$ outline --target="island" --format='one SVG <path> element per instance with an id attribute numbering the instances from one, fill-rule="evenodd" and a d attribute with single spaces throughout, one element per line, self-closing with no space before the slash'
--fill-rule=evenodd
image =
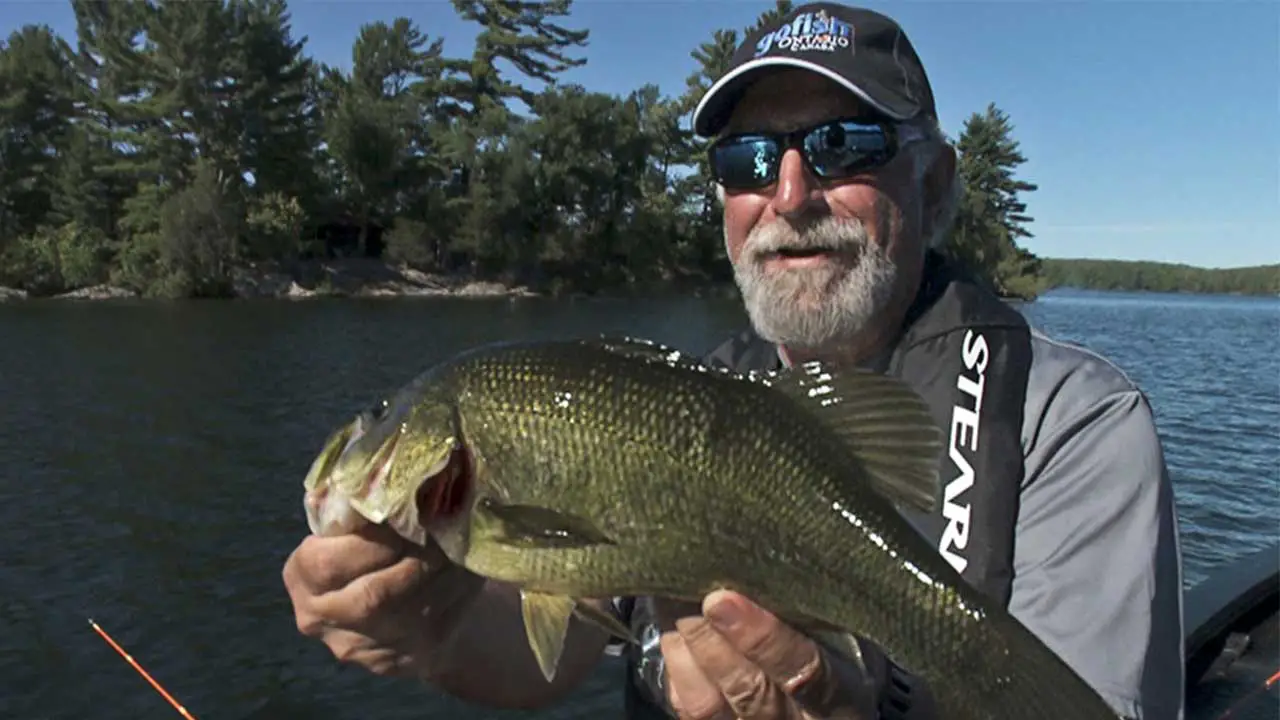
<path id="1" fill-rule="evenodd" d="M 77 27 L 72 38 L 39 24 L 17 28 L 0 45 L 0 84 L 7 96 L 0 133 L 0 298 L 215 298 L 395 295 L 541 295 L 649 292 L 734 292 L 722 241 L 717 194 L 705 167 L 705 143 L 692 135 L 687 121 L 697 99 L 724 70 L 744 34 L 789 12 L 792 2 L 779 0 L 748 28 L 724 28 L 690 51 L 693 70 L 679 94 L 667 95 L 651 83 L 621 96 L 591 91 L 559 77 L 586 62 L 574 54 L 586 44 L 589 31 L 572 28 L 572 2 L 536 3 L 510 17 L 480 0 L 454 0 L 454 11 L 480 31 L 470 55 L 448 56 L 443 43 L 403 16 L 366 24 L 356 31 L 348 70 L 316 61 L 292 34 L 286 0 L 245 3 L 123 0 L 111 3 L 71 2 Z M 1220 271 L 1038 258 L 1019 243 L 1032 236 L 1024 200 L 1038 186 L 1016 176 L 1024 158 L 1008 115 L 992 103 L 969 117 L 958 137 L 964 193 L 945 249 L 1003 296 L 1028 300 L 1055 286 L 1255 293 L 1277 292 L 1275 267 Z"/>

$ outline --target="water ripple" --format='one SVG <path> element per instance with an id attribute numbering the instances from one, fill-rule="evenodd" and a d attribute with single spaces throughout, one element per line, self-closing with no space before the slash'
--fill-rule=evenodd
<path id="1" fill-rule="evenodd" d="M 1175 487 L 1184 546 L 1185 580 L 1190 585 L 1204 578 L 1207 571 L 1246 552 L 1266 546 L 1280 536 L 1280 305 L 1272 299 L 1071 292 L 1054 294 L 1023 308 L 1030 321 L 1051 334 L 1101 352 L 1130 374 L 1150 399 Z"/>
<path id="2" fill-rule="evenodd" d="M 482 712 L 410 683 L 388 682 L 336 663 L 323 647 L 298 635 L 278 574 L 285 558 L 306 531 L 300 505 L 301 476 L 329 430 L 379 395 L 460 348 L 492 340 L 626 332 L 700 352 L 741 324 L 741 310 L 729 303 L 687 301 L 429 301 L 147 304 L 26 304 L 0 307 L 0 375 L 7 412 L 0 416 L 0 508 L 0 717 L 168 718 L 168 708 L 84 623 L 92 615 L 198 716 L 243 720 L 525 717 L 519 713 Z M 1103 352 L 1131 374 L 1151 399 L 1176 486 L 1189 580 L 1277 536 L 1280 398 L 1280 306 L 1250 300 L 1066 294 L 1024 307 L 1029 317 L 1052 334 Z M 544 716 L 618 716 L 617 668 L 603 668 L 572 704 Z"/>

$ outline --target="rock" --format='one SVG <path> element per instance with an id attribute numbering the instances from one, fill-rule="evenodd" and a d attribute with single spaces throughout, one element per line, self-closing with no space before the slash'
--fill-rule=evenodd
<path id="1" fill-rule="evenodd" d="M 456 290 L 455 294 L 459 296 L 484 297 L 500 296 L 517 294 L 516 289 L 510 288 L 500 283 L 480 281 L 473 281 L 465 284 Z"/>
<path id="2" fill-rule="evenodd" d="M 429 297 L 452 296 L 466 297 L 537 296 L 526 287 L 510 287 L 500 282 L 467 280 L 465 276 L 428 273 L 408 267 L 392 265 L 377 259 L 340 259 L 342 260 L 250 263 L 233 269 L 231 280 L 232 296 L 238 298 L 271 298 L 294 299 L 337 296 L 390 297 Z M 58 298 L 88 300 L 137 297 L 136 293 L 115 286 L 99 285 L 59 295 Z M 0 287 L 0 302 L 28 298 L 28 293 L 16 289 Z"/>
<path id="3" fill-rule="evenodd" d="M 290 297 L 289 293 L 295 284 L 293 278 L 288 274 L 272 270 L 249 267 L 235 269 L 232 276 L 232 289 L 235 296 L 239 298 L 265 298 Z"/>
<path id="4" fill-rule="evenodd" d="M 127 289 L 105 284 L 83 288 L 55 296 L 55 299 L 96 300 L 131 298 L 137 297 L 136 293 Z"/>
<path id="5" fill-rule="evenodd" d="M 314 297 L 318 294 L 316 291 L 307 289 L 301 286 L 295 281 L 291 281 L 284 297 L 293 298 L 305 298 Z"/>
<path id="6" fill-rule="evenodd" d="M 400 268 L 399 272 L 405 281 L 414 285 L 423 290 L 429 290 L 435 292 L 447 292 L 450 284 L 447 279 L 439 276 L 433 275 L 411 268 Z"/>

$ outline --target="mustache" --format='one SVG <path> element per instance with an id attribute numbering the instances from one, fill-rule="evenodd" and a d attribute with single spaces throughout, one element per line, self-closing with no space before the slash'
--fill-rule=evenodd
<path id="1" fill-rule="evenodd" d="M 830 215 L 810 217 L 798 221 L 780 218 L 765 226 L 757 228 L 749 235 L 745 249 L 750 256 L 758 257 L 783 251 L 800 251 L 820 249 L 834 250 L 857 249 L 863 248 L 870 239 L 863 221 L 853 218 L 840 218 Z"/>

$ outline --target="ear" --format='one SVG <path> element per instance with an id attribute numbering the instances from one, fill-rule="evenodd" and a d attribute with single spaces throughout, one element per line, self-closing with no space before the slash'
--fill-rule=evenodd
<path id="1" fill-rule="evenodd" d="M 942 143 L 921 179 L 921 196 L 925 202 L 922 212 L 924 223 L 923 232 L 925 237 L 933 237 L 939 223 L 949 222 L 948 206 L 953 206 L 952 196 L 960 191 L 956 184 L 961 181 L 956 173 L 957 165 L 957 152 L 950 143 Z"/>
<path id="2" fill-rule="evenodd" d="M 943 143 L 937 151 L 929 168 L 925 171 L 923 179 L 923 189 L 930 206 L 936 208 L 951 191 L 951 185 L 956 179 L 957 154 L 955 148 L 949 143 Z"/>

